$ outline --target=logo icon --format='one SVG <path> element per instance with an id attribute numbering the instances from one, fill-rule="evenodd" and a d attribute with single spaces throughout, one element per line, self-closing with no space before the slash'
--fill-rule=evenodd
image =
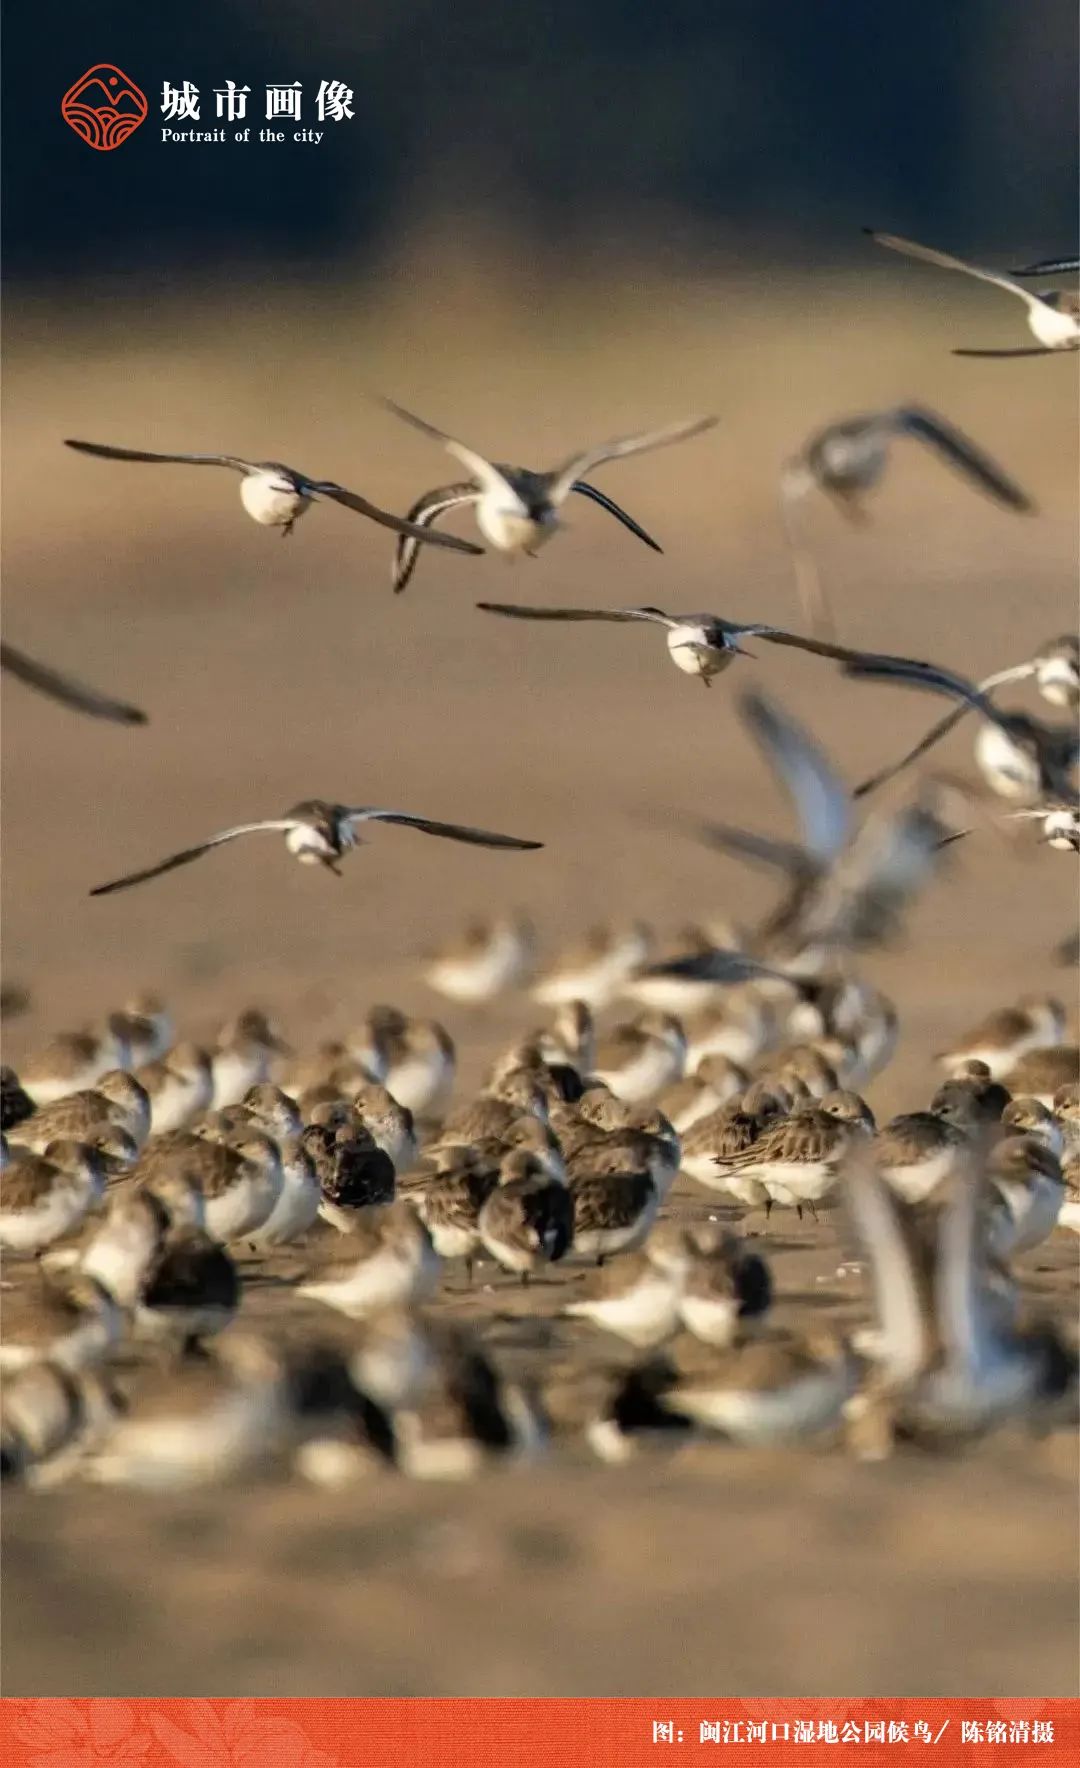
<path id="1" fill-rule="evenodd" d="M 103 63 L 92 66 L 68 90 L 61 101 L 61 115 L 89 147 L 105 153 L 119 147 L 147 119 L 148 101 L 138 86 L 114 64 Z"/>

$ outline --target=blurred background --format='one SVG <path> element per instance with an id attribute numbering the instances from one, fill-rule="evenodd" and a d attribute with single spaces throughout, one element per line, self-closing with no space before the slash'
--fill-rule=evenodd
<path id="1" fill-rule="evenodd" d="M 1004 266 L 1075 249 L 1077 15 L 1067 0 L 914 0 L 893 9 L 826 0 L 494 5 L 485 0 L 188 5 L 165 16 L 131 0 L 95 8 L 46 2 L 9 18 L 5 34 L 4 631 L 13 643 L 148 709 L 145 731 L 88 723 L 14 685 L 4 690 L 4 965 L 31 1005 L 4 1028 L 7 1059 L 153 985 L 199 1037 L 250 1000 L 274 1010 L 295 1042 L 336 1035 L 376 998 L 431 1012 L 418 957 L 477 911 L 520 903 L 551 947 L 600 916 L 642 914 L 667 930 L 709 913 L 756 914 L 762 885 L 682 835 L 693 813 L 787 833 L 786 811 L 736 720 L 734 671 L 707 695 L 672 670 L 648 631 L 501 625 L 472 611 L 477 598 L 705 608 L 735 619 L 799 620 L 775 499 L 779 464 L 825 421 L 916 398 L 973 434 L 1039 502 L 1033 519 L 1003 514 L 911 445 L 900 447 L 865 530 L 808 505 L 807 527 L 847 640 L 935 658 L 974 675 L 1022 659 L 1077 615 L 1076 359 L 964 362 L 950 348 L 1028 342 L 1020 304 L 993 289 L 879 252 L 859 233 L 869 223 Z M 31 1623 L 9 1646 L 9 1692 L 152 1692 L 530 1693 L 731 1692 L 1071 1692 L 1075 1678 L 1075 1505 L 1057 1446 L 1044 1457 L 886 1474 L 854 1500 L 845 1466 L 750 1466 L 721 1514 L 710 1481 L 627 1474 L 614 1512 L 608 1471 L 540 1487 L 556 1523 L 535 1538 L 517 1493 L 465 1494 L 447 1547 L 436 1493 L 396 1492 L 389 1532 L 301 1540 L 264 1493 L 237 1517 L 181 1504 L 144 1514 L 107 1494 L 23 1514 L 9 1582 Z M 716 410 L 718 430 L 682 448 L 605 469 L 599 479 L 665 546 L 659 559 L 584 502 L 535 563 L 425 555 L 405 597 L 389 594 L 390 536 L 338 507 L 315 507 L 286 543 L 246 520 L 231 475 L 105 463 L 63 450 L 63 437 L 284 459 L 399 511 L 459 468 L 369 402 L 383 391 L 499 457 L 539 466 L 598 436 Z M 1076 993 L 1050 952 L 1076 922 L 1070 866 L 979 837 L 916 910 L 907 945 L 867 965 L 901 1010 L 903 1052 L 871 1098 L 878 1115 L 922 1101 L 946 1036 L 1024 989 Z M 298 867 L 273 843 L 248 842 L 135 893 L 89 902 L 90 886 L 212 832 L 314 795 L 391 805 L 544 839 L 539 855 L 476 854 L 387 829 L 334 880 Z M 842 681 L 814 660 L 780 652 L 740 666 L 809 723 L 852 779 L 919 734 L 938 709 L 920 696 Z M 352 87 L 354 114 L 314 144 L 162 144 L 161 82 L 200 87 L 205 130 L 225 79 L 252 86 L 248 122 L 263 126 L 265 82 L 302 80 L 307 126 L 321 79 Z M 115 61 L 148 95 L 150 118 L 116 153 L 92 153 L 58 117 L 61 94 L 98 60 Z M 356 1601 L 327 1606 L 343 1539 L 377 1591 L 383 1636 L 361 1651 Z M 127 1567 L 152 1551 L 169 1568 L 184 1641 L 136 1600 Z M 527 1002 L 482 1027 L 448 1014 L 466 1063 L 531 1014 Z M 313 1580 L 304 1619 L 290 1630 L 277 1609 L 301 1568 Z M 540 1650 L 527 1596 L 543 1563 L 542 1610 L 561 1619 Z M 429 1645 L 450 1601 L 466 1620 L 443 1656 Z M 202 1629 L 206 1588 L 229 1610 L 225 1639 Z M 147 1646 L 138 1664 L 116 1652 L 134 1614 Z M 714 1566 L 739 1582 L 739 1612 L 725 1604 Z M 821 1502 L 813 1531 L 797 1498 L 804 1481 Z M 889 1556 L 895 1608 L 881 1603 L 881 1555 Z M 942 758 L 971 771 L 963 731 Z M 332 1612 L 335 1644 L 310 1654 Z"/>

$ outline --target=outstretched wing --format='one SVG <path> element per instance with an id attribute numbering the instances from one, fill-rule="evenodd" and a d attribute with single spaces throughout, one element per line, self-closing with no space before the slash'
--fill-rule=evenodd
<path id="1" fill-rule="evenodd" d="M 277 819 L 237 826 L 219 833 L 203 843 L 176 853 L 152 866 L 96 887 L 88 893 L 92 896 L 102 896 L 127 888 L 191 863 L 213 849 L 248 833 L 266 831 L 286 832 L 297 826 L 292 819 Z"/>
<path id="2" fill-rule="evenodd" d="M 66 676 L 35 660 L 5 642 L 0 642 L 0 667 L 36 691 L 86 715 L 123 724 L 147 724 L 147 715 L 137 707 L 111 699 L 85 684 Z"/>
<path id="3" fill-rule="evenodd" d="M 741 714 L 791 798 L 802 829 L 806 851 L 815 860 L 827 866 L 845 846 L 851 828 L 851 806 L 847 789 L 805 730 L 760 693 L 747 692 L 740 699 Z"/>
<path id="4" fill-rule="evenodd" d="M 1006 274 L 978 267 L 934 248 L 927 247 L 902 237 L 866 228 L 865 232 L 877 243 L 896 252 L 940 267 L 959 271 L 1014 293 L 1032 309 L 1039 305 L 1039 297 L 1016 282 Z"/>
<path id="5" fill-rule="evenodd" d="M 692 954 L 674 960 L 646 966 L 638 975 L 672 977 L 721 984 L 739 984 L 749 980 L 765 978 L 790 982 L 790 977 L 742 952 L 717 948 L 710 951 Z"/>
<path id="6" fill-rule="evenodd" d="M 1026 357 L 1059 356 L 1067 349 L 1075 349 L 1076 345 L 1055 348 L 1040 346 L 998 349 L 956 348 L 949 351 L 953 356 L 969 358 L 1019 358 Z"/>
<path id="7" fill-rule="evenodd" d="M 854 799 L 862 798 L 890 781 L 920 758 L 953 730 L 972 709 L 968 704 L 960 704 L 931 727 L 914 747 L 897 760 L 860 783 L 854 790 Z M 985 678 L 978 684 L 980 691 L 986 692 L 995 687 L 1009 682 L 1028 678 L 1036 672 L 1036 665 L 1032 662 L 997 672 Z"/>
<path id="8" fill-rule="evenodd" d="M 937 666 L 900 658 L 867 656 L 845 665 L 844 674 L 856 679 L 895 681 L 960 700 L 967 707 L 979 712 L 991 722 L 1008 729 L 1008 716 L 995 707 L 978 686 L 953 672 Z"/>
<path id="9" fill-rule="evenodd" d="M 343 815 L 352 824 L 368 821 L 375 821 L 410 827 L 434 836 L 485 847 L 519 850 L 534 850 L 543 847 L 542 843 L 465 826 L 419 817 L 404 813 L 367 807 L 348 809 Z"/>
<path id="10" fill-rule="evenodd" d="M 808 862 L 808 857 L 800 846 L 715 822 L 708 822 L 697 825 L 698 838 L 706 845 L 767 868 L 781 871 L 794 880 L 805 879 L 814 869 Z"/>
<path id="11" fill-rule="evenodd" d="M 387 398 L 381 398 L 383 407 L 420 432 L 439 442 L 471 471 L 484 490 L 506 493 L 513 499 L 516 495 L 512 486 L 498 467 L 458 440 Z"/>
<path id="12" fill-rule="evenodd" d="M 477 503 L 480 493 L 474 485 L 458 484 L 429 491 L 416 501 L 407 513 L 406 519 L 416 532 L 428 539 L 433 537 L 426 532 L 440 515 L 451 509 Z M 392 577 L 393 591 L 397 595 L 405 589 L 416 567 L 419 554 L 419 540 L 406 532 L 401 535 L 395 549 Z M 470 544 L 466 550 L 483 551 Z"/>
<path id="13" fill-rule="evenodd" d="M 558 504 L 565 498 L 581 476 L 597 466 L 611 460 L 653 450 L 689 438 L 715 426 L 718 420 L 714 415 L 681 422 L 625 437 L 613 439 L 581 451 L 558 466 L 549 476 L 551 483 L 550 495 L 552 503 Z"/>
<path id="14" fill-rule="evenodd" d="M 67 438 L 64 445 L 80 452 L 104 458 L 139 462 L 206 465 L 223 466 L 246 474 L 258 470 L 258 464 L 236 457 L 220 454 L 163 453 L 130 449 Z"/>
<path id="15" fill-rule="evenodd" d="M 679 624 L 676 619 L 656 608 L 601 609 L 554 608 L 528 605 L 479 602 L 476 608 L 506 617 L 531 620 L 572 622 L 597 621 L 621 623 L 648 622 L 670 627 Z"/>
<path id="16" fill-rule="evenodd" d="M 484 550 L 479 545 L 451 535 L 431 531 L 430 522 L 415 522 L 410 515 L 402 519 L 383 510 L 358 494 L 331 482 L 321 482 L 313 485 L 312 489 L 342 506 L 362 515 L 412 541 L 414 546 L 424 543 L 478 556 Z"/>
<path id="17" fill-rule="evenodd" d="M 1043 260 L 1019 269 L 1015 269 L 1010 273 L 1017 276 L 1051 276 L 1075 274 L 1080 268 L 1080 258 L 1070 257 Z"/>
<path id="18" fill-rule="evenodd" d="M 967 476 L 998 503 L 1015 510 L 1029 513 L 1036 509 L 1033 500 L 987 455 L 966 436 L 935 413 L 919 407 L 900 407 L 889 415 L 892 427 L 927 444 L 949 463 Z"/>
<path id="19" fill-rule="evenodd" d="M 627 512 L 612 499 L 587 482 L 575 478 L 570 487 L 570 491 L 586 496 L 608 512 L 652 550 L 662 554 L 663 549 Z"/>

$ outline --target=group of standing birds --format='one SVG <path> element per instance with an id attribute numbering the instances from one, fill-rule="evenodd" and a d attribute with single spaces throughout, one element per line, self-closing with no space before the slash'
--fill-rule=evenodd
<path id="1" fill-rule="evenodd" d="M 0 1454 L 5 1475 L 44 1485 L 77 1478 L 154 1487 L 212 1482 L 272 1460 L 317 1483 L 344 1483 L 390 1465 L 416 1477 L 462 1477 L 494 1458 L 582 1441 L 607 1462 L 703 1433 L 753 1444 L 845 1436 L 860 1455 L 970 1438 L 1007 1423 L 1048 1429 L 1077 1415 L 1077 1344 L 1040 1306 L 1032 1262 L 1060 1226 L 1080 1231 L 1080 1055 L 1057 1001 L 1026 997 L 951 1042 L 926 1105 L 879 1123 L 866 1095 L 897 1049 L 897 1012 L 861 972 L 862 957 L 902 932 L 911 903 L 947 869 L 957 840 L 997 821 L 978 795 L 924 776 L 908 800 L 858 816 L 860 802 L 919 760 L 969 712 L 979 718 L 976 759 L 987 788 L 1059 851 L 1080 848 L 1076 778 L 1080 645 L 1070 633 L 977 683 L 929 662 L 842 646 L 793 513 L 813 489 L 858 519 L 897 439 L 917 440 L 1003 509 L 1028 515 L 1034 502 L 982 449 L 936 412 L 911 403 L 828 426 L 783 467 L 781 497 L 807 633 L 700 612 L 480 602 L 481 610 L 510 620 L 654 625 L 679 671 L 707 685 L 759 643 L 816 654 L 853 680 L 913 686 L 954 703 L 916 747 L 850 792 L 816 740 L 770 694 L 742 692 L 737 711 L 792 807 L 798 831 L 785 840 L 713 820 L 695 831 L 710 847 L 773 874 L 781 891 L 752 930 L 692 926 L 659 946 L 645 924 L 602 927 L 544 966 L 521 916 L 496 915 L 427 959 L 425 981 L 473 1012 L 530 987 L 542 1025 L 492 1052 L 478 1091 L 456 1095 L 457 1045 L 442 1024 L 379 1006 L 348 1033 L 298 1052 L 260 1010 L 249 1008 L 207 1043 L 179 1040 L 162 1002 L 142 996 L 97 1027 L 62 1034 L 3 1077 L 0 1242 L 6 1253 Z M 314 500 L 326 499 L 395 531 L 394 590 L 406 588 L 425 544 L 471 554 L 484 550 L 435 526 L 446 513 L 470 507 L 488 549 L 532 556 L 552 536 L 571 493 L 595 503 L 653 551 L 658 542 L 588 477 L 602 464 L 694 438 L 717 420 L 700 417 L 580 450 L 547 472 L 498 463 L 385 400 L 390 412 L 446 448 L 470 478 L 426 492 L 399 518 L 333 481 L 233 455 L 159 454 L 76 440 L 70 447 L 111 460 L 219 465 L 238 473 L 246 513 L 287 536 Z M 371 822 L 496 849 L 534 849 L 540 842 L 407 813 L 319 800 L 230 828 L 92 890 L 99 897 L 155 878 L 250 833 L 277 832 L 300 862 L 334 872 Z M 793 1221 L 797 1247 L 816 1243 L 839 1203 L 842 1286 L 865 1274 L 862 1315 L 823 1328 L 786 1302 L 781 1273 Z M 1025 301 L 1038 349 L 961 354 L 1041 354 L 1080 344 L 1079 304 L 886 234 L 879 244 L 1007 289 Z M 135 724 L 143 715 L 4 645 L 2 667 L 29 686 L 90 715 Z M 998 705 L 998 687 L 1029 680 L 1067 724 Z M 493 1319 L 530 1337 L 509 1369 L 487 1342 Z M 565 1375 L 570 1351 L 589 1379 Z"/>

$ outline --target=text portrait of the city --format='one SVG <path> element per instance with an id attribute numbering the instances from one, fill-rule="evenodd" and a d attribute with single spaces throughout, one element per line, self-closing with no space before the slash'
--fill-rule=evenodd
<path id="1" fill-rule="evenodd" d="M 323 132 L 312 125 L 337 124 L 354 118 L 352 89 L 339 80 L 321 80 L 314 94 L 305 95 L 302 81 L 268 83 L 252 108 L 250 121 L 248 106 L 252 93 L 251 86 L 229 79 L 207 96 L 207 110 L 204 120 L 202 93 L 191 81 L 163 82 L 160 101 L 162 141 L 175 143 L 248 142 L 282 142 L 287 139 L 318 145 Z M 217 126 L 197 127 L 212 117 L 219 120 Z M 208 110 L 211 96 L 214 110 Z M 311 126 L 303 121 L 310 115 Z"/>

